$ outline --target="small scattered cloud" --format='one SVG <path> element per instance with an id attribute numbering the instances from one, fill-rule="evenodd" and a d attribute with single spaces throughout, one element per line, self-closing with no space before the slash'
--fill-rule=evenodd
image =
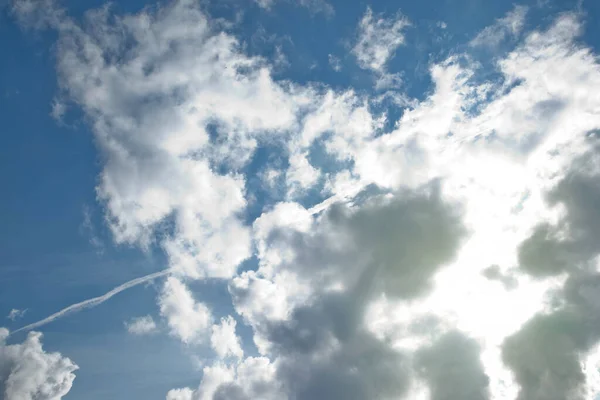
<path id="1" fill-rule="evenodd" d="M 93 222 L 92 217 L 92 212 L 89 206 L 84 205 L 82 209 L 82 215 L 83 219 L 80 227 L 80 231 L 83 235 L 87 235 L 89 239 L 89 243 L 94 247 L 99 255 L 104 253 L 105 245 L 103 241 L 97 233 L 96 228 Z"/>
<path id="2" fill-rule="evenodd" d="M 152 334 L 157 332 L 157 326 L 151 315 L 144 316 L 135 318 L 128 322 L 125 322 L 125 326 L 128 332 L 135 335 L 145 335 Z"/>
<path id="3" fill-rule="evenodd" d="M 15 321 L 21 318 L 25 315 L 28 310 L 28 309 L 21 310 L 17 309 L 12 309 L 9 313 L 7 317 L 9 319 L 12 321 Z"/>
<path id="4" fill-rule="evenodd" d="M 340 58 L 332 54 L 329 54 L 328 57 L 329 64 L 332 69 L 337 72 L 341 71 L 342 67 L 341 60 Z"/>
<path id="5" fill-rule="evenodd" d="M 67 107 L 65 103 L 56 97 L 52 102 L 50 115 L 51 115 L 54 120 L 58 122 L 62 122 L 63 121 L 63 117 L 67 111 Z"/>
<path id="6" fill-rule="evenodd" d="M 403 83 L 403 75 L 400 73 L 382 73 L 375 78 L 375 84 L 374 88 L 378 91 L 382 91 L 394 89 L 397 89 L 401 87 Z"/>
<path id="7" fill-rule="evenodd" d="M 352 51 L 356 58 L 360 67 L 364 69 L 369 69 L 376 72 L 382 72 L 386 64 L 394 55 L 396 49 L 405 43 L 404 31 L 411 24 L 407 18 L 399 13 L 391 17 L 387 18 L 379 14 L 374 14 L 369 6 L 359 23 L 358 30 L 358 39 Z"/>

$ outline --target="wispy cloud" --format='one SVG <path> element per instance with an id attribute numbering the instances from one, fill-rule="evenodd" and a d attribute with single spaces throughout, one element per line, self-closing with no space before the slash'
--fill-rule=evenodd
<path id="1" fill-rule="evenodd" d="M 378 72 L 382 72 L 386 64 L 393 56 L 397 48 L 405 43 L 404 30 L 411 25 L 408 18 L 399 13 L 387 18 L 380 14 L 374 14 L 369 6 L 359 23 L 358 30 L 358 39 L 352 51 L 356 58 L 360 67 L 364 69 L 369 69 Z"/>
<path id="2" fill-rule="evenodd" d="M 28 310 L 26 309 L 22 310 L 16 309 L 12 309 L 9 313 L 7 317 L 9 319 L 12 321 L 16 321 L 16 320 L 21 318 L 25 315 Z"/>
<path id="3" fill-rule="evenodd" d="M 327 16 L 332 16 L 335 12 L 333 6 L 325 0 L 254 0 L 259 6 L 266 9 L 270 9 L 275 3 L 280 2 L 286 2 L 290 4 L 297 5 L 307 8 L 310 12 L 315 14 L 319 13 L 323 13 Z"/>
<path id="4" fill-rule="evenodd" d="M 105 246 L 104 242 L 100 238 L 97 233 L 94 224 L 92 220 L 92 212 L 89 206 L 85 205 L 82 209 L 82 215 L 83 219 L 80 228 L 80 232 L 85 235 L 89 236 L 89 242 L 96 250 L 98 254 L 102 254 L 104 252 Z"/>
<path id="5" fill-rule="evenodd" d="M 328 57 L 329 64 L 332 69 L 337 72 L 341 71 L 342 67 L 341 61 L 340 58 L 332 54 L 329 54 Z"/>
<path id="6" fill-rule="evenodd" d="M 483 29 L 469 44 L 474 47 L 481 46 L 493 47 L 497 46 L 501 43 L 508 37 L 517 37 L 523 29 L 525 19 L 528 9 L 526 6 L 517 5 L 502 18 L 496 20 L 494 24 Z"/>
<path id="7" fill-rule="evenodd" d="M 22 331 L 28 331 L 42 326 L 64 317 L 82 310 L 95 307 L 103 303 L 119 293 L 136 286 L 153 280 L 171 274 L 172 270 L 165 270 L 134 279 L 116 287 L 105 294 L 101 296 L 96 297 L 71 305 L 39 321 L 27 325 L 13 331 L 12 334 Z"/>

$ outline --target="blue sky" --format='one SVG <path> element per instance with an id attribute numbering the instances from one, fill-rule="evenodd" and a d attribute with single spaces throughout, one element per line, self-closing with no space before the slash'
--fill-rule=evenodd
<path id="1" fill-rule="evenodd" d="M 3 142 L 0 159 L 0 318 L 0 391 L 5 399 L 165 399 L 169 400 L 248 399 L 571 399 L 576 393 L 593 400 L 600 391 L 600 334 L 598 281 L 600 174 L 594 133 L 600 129 L 600 5 L 592 1 L 485 2 L 472 0 L 424 2 L 292 0 L 169 1 L 158 3 L 130 1 L 109 5 L 99 1 L 10 0 L 0 4 L 0 117 Z M 138 277 L 140 283 L 96 302 L 84 303 Z M 162 271 L 161 278 L 143 280 L 145 276 Z"/>

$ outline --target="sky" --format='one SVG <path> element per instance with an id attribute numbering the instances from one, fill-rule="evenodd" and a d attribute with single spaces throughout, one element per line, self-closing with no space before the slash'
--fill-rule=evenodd
<path id="1" fill-rule="evenodd" d="M 483 1 L 199 0 L 138 1 L 0 0 L 0 183 L 0 398 L 8 400 L 148 399 L 183 400 L 428 400 L 594 400 L 600 398 L 600 110 L 600 3 L 590 0 Z"/>

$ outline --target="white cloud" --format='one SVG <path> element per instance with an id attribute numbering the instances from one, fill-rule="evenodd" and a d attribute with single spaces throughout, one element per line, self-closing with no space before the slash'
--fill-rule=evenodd
<path id="1" fill-rule="evenodd" d="M 11 310 L 7 316 L 7 318 L 11 320 L 12 321 L 16 321 L 16 320 L 21 318 L 25 315 L 28 310 L 26 309 L 22 310 L 16 309 L 11 309 Z"/>
<path id="2" fill-rule="evenodd" d="M 217 354 L 219 358 L 223 359 L 229 356 L 233 356 L 239 358 L 243 358 L 243 351 L 241 347 L 240 340 L 235 331 L 237 322 L 233 317 L 229 316 L 225 318 L 222 318 L 220 324 L 212 326 L 211 345 Z"/>
<path id="3" fill-rule="evenodd" d="M 545 363 L 542 348 L 532 350 L 533 364 L 517 357 L 540 330 L 562 316 L 562 312 L 526 325 L 524 333 L 518 333 L 522 325 L 543 309 L 546 293 L 561 288 L 565 279 L 534 281 L 510 269 L 519 264 L 517 249 L 540 221 L 556 221 L 562 213 L 544 203 L 546 192 L 564 178 L 574 158 L 590 149 L 589 133 L 600 127 L 600 119 L 595 111 L 600 101 L 595 89 L 600 87 L 600 68 L 590 51 L 574 42 L 581 29 L 579 20 L 570 14 L 559 17 L 547 32 L 530 32 L 522 43 L 498 62 L 504 82 L 472 83 L 477 70 L 453 58 L 430 68 L 435 87 L 432 95 L 405 112 L 394 131 L 376 137 L 377 125 L 370 111 L 359 112 L 362 103 L 351 92 L 342 97 L 332 93 L 323 99 L 322 106 L 305 119 L 302 134 L 293 149 L 305 149 L 319 139 L 332 157 L 352 160 L 355 164 L 330 186 L 334 199 L 352 198 L 358 191 L 372 183 L 396 192 L 400 187 L 417 187 L 433 178 L 442 177 L 442 197 L 459 201 L 465 207 L 464 222 L 471 233 L 455 261 L 432 277 L 434 289 L 428 297 L 412 302 L 395 301 L 377 317 L 367 312 L 366 322 L 372 332 L 395 343 L 395 348 L 410 352 L 442 339 L 444 333 L 456 328 L 478 343 L 468 347 L 481 355 L 468 357 L 471 361 L 481 357 L 481 365 L 473 363 L 459 371 L 441 371 L 434 362 L 425 362 L 422 380 L 436 388 L 445 385 L 465 388 L 466 379 L 476 396 L 486 396 L 487 389 L 491 398 L 515 398 L 521 384 L 525 393 L 563 393 L 571 382 L 555 381 L 560 387 L 552 389 L 553 380 L 543 381 L 543 391 L 536 392 L 535 377 L 558 373 L 558 365 Z M 256 223 L 260 268 L 255 272 L 244 273 L 231 284 L 237 310 L 253 325 L 259 350 L 273 357 L 281 371 L 294 372 L 310 387 L 316 381 L 297 364 L 285 364 L 286 357 L 297 345 L 301 354 L 321 342 L 322 358 L 334 357 L 336 346 L 340 345 L 326 328 L 316 329 L 326 318 L 313 315 L 324 306 L 315 290 L 320 286 L 343 294 L 356 259 L 348 250 L 350 261 L 342 264 L 344 273 L 336 285 L 331 253 L 311 244 L 329 242 L 303 234 L 283 235 L 285 224 L 270 222 L 262 232 Z M 415 320 L 434 309 L 440 323 L 423 337 L 415 333 Z M 515 277 L 508 287 L 486 279 L 481 271 L 496 264 L 501 275 Z M 304 269 L 311 272 L 309 280 L 283 274 L 284 265 L 302 265 L 297 258 L 309 260 Z M 553 345 L 566 366 L 578 366 L 574 348 Z M 502 361 L 503 341 L 512 335 L 509 366 L 517 373 L 517 382 Z M 348 128 L 361 130 L 346 137 L 343 123 L 353 113 L 357 119 Z M 335 379 L 323 365 L 319 363 L 318 373 Z M 301 397 L 302 382 L 289 392 Z M 300 252 L 285 242 L 307 246 Z M 575 368 L 576 382 L 582 383 L 583 375 Z M 580 188 L 575 193 L 590 193 L 590 189 Z M 314 235 L 315 227 L 309 222 L 309 231 Z M 336 229 L 337 235 L 344 235 L 345 229 Z M 318 273 L 307 266 L 318 266 Z M 457 294 L 457 286 L 466 289 Z M 345 243 L 339 239 L 330 243 Z"/>
<path id="4" fill-rule="evenodd" d="M 194 398 L 194 393 L 191 389 L 187 388 L 182 388 L 184 389 L 173 389 L 169 391 L 166 397 L 166 400 L 193 400 Z"/>
<path id="5" fill-rule="evenodd" d="M 128 332 L 135 335 L 145 335 L 154 333 L 158 330 L 155 322 L 151 316 L 145 316 L 134 318 L 130 321 L 125 323 L 125 326 Z"/>
<path id="6" fill-rule="evenodd" d="M 341 71 L 342 67 L 341 61 L 340 58 L 332 54 L 329 54 L 328 57 L 329 64 L 332 69 L 337 72 Z"/>
<path id="7" fill-rule="evenodd" d="M 69 392 L 75 378 L 74 372 L 79 368 L 72 361 L 58 353 L 48 353 L 43 350 L 41 342 L 42 334 L 37 332 L 30 332 L 24 342 L 20 344 L 6 344 L 6 340 L 9 334 L 8 330 L 0 327 L 0 393 L 5 400 L 59 400 Z"/>
<path id="8" fill-rule="evenodd" d="M 208 338 L 212 323 L 212 316 L 210 311 L 205 304 L 196 302 L 190 290 L 179 280 L 173 277 L 169 277 L 164 284 L 163 288 L 158 300 L 161 315 L 166 318 L 172 335 L 178 338 L 183 342 L 187 344 L 193 344 L 205 341 Z"/>
<path id="9" fill-rule="evenodd" d="M 200 386 L 195 391 L 188 388 L 171 390 L 167 395 L 167 400 L 220 400 L 243 399 L 283 400 L 287 399 L 276 380 L 276 368 L 266 357 L 248 357 L 238 364 L 229 366 L 218 362 L 203 369 L 203 376 Z"/>
<path id="10" fill-rule="evenodd" d="M 394 16 L 389 18 L 385 18 L 380 15 L 374 14 L 369 6 L 358 25 L 358 37 L 357 42 L 352 50 L 357 59 L 358 63 L 361 68 L 368 69 L 378 72 L 383 72 L 385 68 L 386 63 L 394 56 L 395 50 L 405 42 L 404 31 L 410 24 L 407 18 L 399 13 Z"/>
<path id="11" fill-rule="evenodd" d="M 331 4 L 324 0 L 302 0 L 290 1 L 288 0 L 289 3 L 296 4 L 306 8 L 313 13 L 322 13 L 328 16 L 334 15 L 335 11 Z M 270 9 L 277 1 L 281 2 L 281 0 L 254 0 L 259 6 L 266 9 Z"/>
<path id="12" fill-rule="evenodd" d="M 523 28 L 525 19 L 528 9 L 526 6 L 517 5 L 502 18 L 496 20 L 494 24 L 483 29 L 470 43 L 471 46 L 485 46 L 494 47 L 498 45 L 509 36 L 515 38 L 520 34 Z"/>
<path id="13" fill-rule="evenodd" d="M 147 11 L 111 20 L 107 8 L 89 14 L 90 24 L 83 29 L 66 18 L 58 25 L 57 67 L 63 92 L 88 114 L 105 161 L 97 192 L 106 206 L 108 223 L 117 242 L 136 243 L 146 246 L 155 239 L 154 232 L 166 226 L 172 229 L 172 234 L 161 236 L 159 244 L 165 248 L 173 268 L 190 277 L 231 277 L 239 263 L 250 255 L 250 235 L 237 216 L 246 207 L 244 178 L 237 172 L 248 161 L 259 140 L 266 135 L 275 136 L 295 126 L 297 112 L 310 104 L 310 95 L 273 81 L 269 68 L 262 59 L 244 56 L 235 37 L 218 32 L 194 1 L 174 1 L 154 14 Z M 229 173 L 217 173 L 218 165 L 227 165 Z"/>

